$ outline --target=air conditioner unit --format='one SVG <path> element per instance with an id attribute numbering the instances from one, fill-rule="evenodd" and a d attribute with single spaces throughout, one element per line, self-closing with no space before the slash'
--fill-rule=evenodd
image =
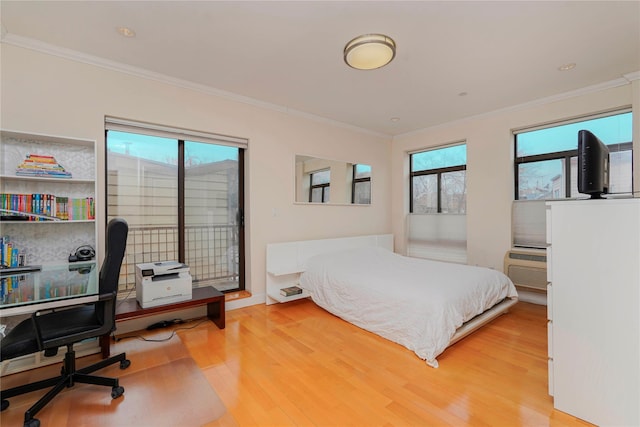
<path id="1" fill-rule="evenodd" d="M 547 285 L 547 268 L 546 251 L 509 250 L 505 255 L 504 262 L 504 272 L 512 281 L 516 286 L 525 290 L 546 293 Z"/>

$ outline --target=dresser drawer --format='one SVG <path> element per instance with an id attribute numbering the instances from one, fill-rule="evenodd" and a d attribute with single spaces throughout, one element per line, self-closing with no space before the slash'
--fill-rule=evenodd
<path id="1" fill-rule="evenodd" d="M 549 282 L 553 282 L 553 264 L 552 255 L 553 251 L 552 247 L 547 247 L 546 250 L 547 275 L 547 281 Z"/>
<path id="2" fill-rule="evenodd" d="M 554 396 L 554 374 L 553 363 L 553 359 L 549 359 L 548 362 L 548 393 L 550 396 Z"/>
<path id="3" fill-rule="evenodd" d="M 553 287 L 551 282 L 550 281 L 547 285 L 547 318 L 549 321 L 553 320 Z"/>
<path id="4" fill-rule="evenodd" d="M 548 356 L 551 360 L 552 359 L 554 355 L 553 350 L 553 322 L 548 320 L 547 325 L 548 345 Z"/>

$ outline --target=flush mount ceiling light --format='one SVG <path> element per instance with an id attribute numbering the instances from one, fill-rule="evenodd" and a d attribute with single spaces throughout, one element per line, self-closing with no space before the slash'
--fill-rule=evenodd
<path id="1" fill-rule="evenodd" d="M 346 44 L 344 51 L 344 60 L 346 64 L 355 69 L 368 70 L 376 69 L 385 66 L 395 57 L 396 49 L 396 44 L 390 37 L 380 34 L 366 34 L 355 38 Z"/>

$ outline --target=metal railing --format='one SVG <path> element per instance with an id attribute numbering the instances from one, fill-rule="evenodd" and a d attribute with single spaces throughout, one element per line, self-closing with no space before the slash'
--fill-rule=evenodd
<path id="1" fill-rule="evenodd" d="M 185 263 L 189 266 L 194 286 L 215 281 L 238 282 L 238 256 L 237 227 L 233 225 L 200 225 L 185 227 Z M 126 249 L 119 282 L 119 293 L 129 293 L 135 289 L 135 264 L 174 260 L 178 260 L 178 228 L 169 226 L 130 226 Z"/>

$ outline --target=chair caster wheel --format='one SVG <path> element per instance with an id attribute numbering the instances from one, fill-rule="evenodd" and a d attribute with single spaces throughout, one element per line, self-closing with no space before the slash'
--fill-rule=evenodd
<path id="1" fill-rule="evenodd" d="M 40 427 L 40 421 L 37 419 L 33 418 L 24 422 L 24 427 Z"/>
<path id="2" fill-rule="evenodd" d="M 113 387 L 112 390 L 111 396 L 114 400 L 115 399 L 123 395 L 124 391 L 125 391 L 123 387 L 119 386 L 115 387 Z"/>
<path id="3" fill-rule="evenodd" d="M 1 411 L 3 411 L 8 408 L 10 404 L 8 400 L 4 399 L 2 399 L 1 404 Z"/>
<path id="4" fill-rule="evenodd" d="M 120 362 L 120 369 L 123 370 L 128 368 L 131 364 L 130 360 L 126 359 Z"/>

